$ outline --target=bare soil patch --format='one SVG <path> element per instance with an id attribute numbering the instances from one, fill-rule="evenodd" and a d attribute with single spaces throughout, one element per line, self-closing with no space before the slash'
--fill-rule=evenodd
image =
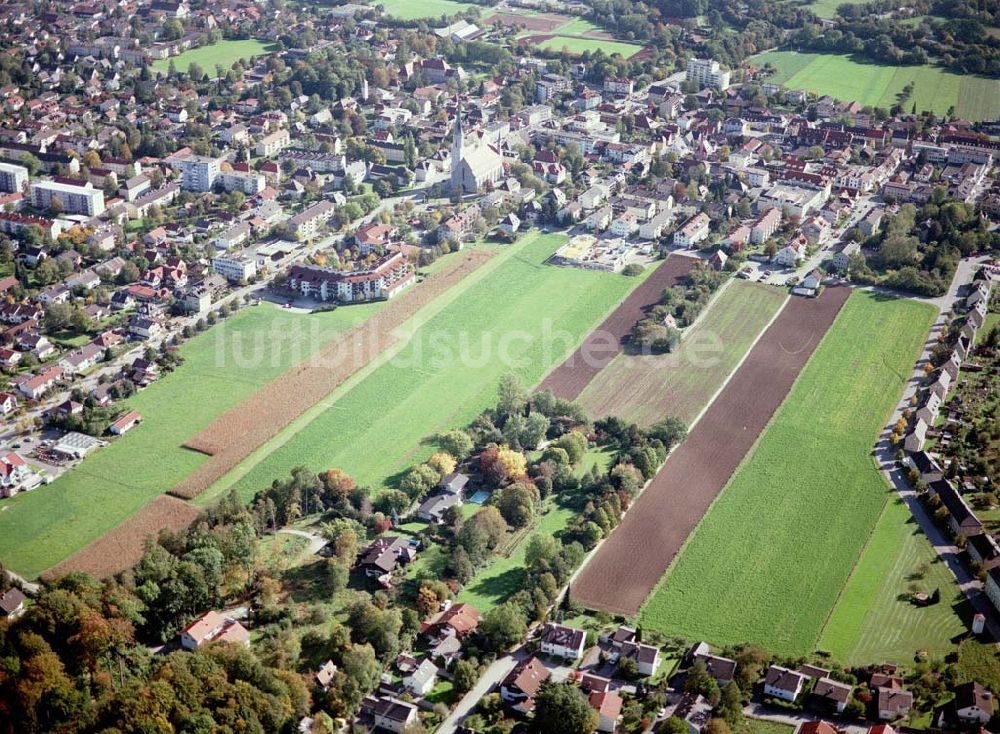
<path id="1" fill-rule="evenodd" d="M 509 13 L 495 13 L 482 22 L 482 27 L 488 27 L 497 22 L 509 27 L 517 27 L 532 31 L 551 31 L 573 20 L 571 17 L 553 14 L 543 14 L 531 16 Z"/>
<path id="2" fill-rule="evenodd" d="M 670 256 L 612 312 L 598 328 L 591 332 L 577 350 L 547 375 L 539 386 L 540 390 L 549 389 L 560 398 L 575 400 L 592 379 L 622 351 L 632 328 L 648 309 L 658 303 L 663 290 L 678 283 L 699 260 L 676 254 Z"/>
<path id="3" fill-rule="evenodd" d="M 133 567 L 143 556 L 146 541 L 149 536 L 156 536 L 163 529 L 181 530 L 191 525 L 200 514 L 200 510 L 181 500 L 162 494 L 128 519 L 106 534 L 95 540 L 65 560 L 44 572 L 42 579 L 52 578 L 72 572 L 84 572 L 99 578 L 109 577 Z"/>
<path id="4" fill-rule="evenodd" d="M 228 472 L 257 448 L 270 439 L 399 339 L 396 330 L 416 312 L 482 265 L 493 255 L 487 250 L 471 250 L 457 255 L 450 265 L 400 294 L 364 323 L 348 331 L 319 352 L 268 383 L 246 400 L 230 409 L 185 443 L 185 447 L 209 455 L 209 459 L 168 493 L 184 499 L 195 497 Z"/>
<path id="5" fill-rule="evenodd" d="M 791 301 L 774 321 L 680 447 L 670 457 L 615 530 L 586 565 L 573 584 L 573 598 L 587 607 L 634 617 L 688 537 L 742 461 L 768 423 L 850 294 L 847 288 L 827 289 L 819 299 Z"/>

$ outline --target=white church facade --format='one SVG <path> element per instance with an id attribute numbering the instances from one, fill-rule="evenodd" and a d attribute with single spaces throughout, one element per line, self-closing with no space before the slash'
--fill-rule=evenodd
<path id="1" fill-rule="evenodd" d="M 466 193 L 474 193 L 501 181 L 504 175 L 503 158 L 498 149 L 480 140 L 476 140 L 470 144 L 465 139 L 462 127 L 461 106 L 459 106 L 454 131 L 454 136 L 451 154 L 451 190 Z"/>

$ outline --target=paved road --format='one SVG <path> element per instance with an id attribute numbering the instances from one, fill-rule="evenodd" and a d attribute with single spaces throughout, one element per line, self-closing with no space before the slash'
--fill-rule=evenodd
<path id="1" fill-rule="evenodd" d="M 457 727 L 473 710 L 481 698 L 489 693 L 514 667 L 516 663 L 529 655 L 522 647 L 517 650 L 498 659 L 490 665 L 473 688 L 462 698 L 436 730 L 436 734 L 454 734 Z"/>
<path id="2" fill-rule="evenodd" d="M 959 559 L 959 550 L 945 532 L 941 530 L 928 513 L 896 461 L 897 449 L 890 444 L 890 437 L 894 425 L 919 389 L 924 376 L 924 365 L 929 361 L 931 350 L 945 326 L 948 314 L 962 287 L 970 282 L 981 261 L 965 258 L 960 263 L 948 292 L 943 296 L 932 299 L 919 299 L 937 306 L 937 315 L 921 354 L 909 379 L 902 398 L 896 407 L 875 448 L 875 458 L 886 480 L 894 487 L 933 546 L 935 551 L 953 574 L 960 589 L 975 610 L 984 614 L 987 620 L 987 630 L 994 640 L 1000 641 L 1000 628 L 995 611 L 990 603 L 982 593 L 980 583 Z"/>
<path id="3" fill-rule="evenodd" d="M 286 528 L 278 529 L 278 533 L 293 535 L 309 540 L 309 544 L 303 554 L 313 555 L 317 554 L 327 543 L 326 539 L 319 534 L 293 528 Z"/>

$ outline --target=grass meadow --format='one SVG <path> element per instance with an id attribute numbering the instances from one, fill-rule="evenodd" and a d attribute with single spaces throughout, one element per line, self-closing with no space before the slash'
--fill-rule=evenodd
<path id="1" fill-rule="evenodd" d="M 884 507 L 889 491 L 870 456 L 876 438 L 901 393 L 932 321 L 933 308 L 910 301 L 886 299 L 861 291 L 853 293 L 753 450 L 698 526 L 682 552 L 641 610 L 640 624 L 665 633 L 718 643 L 756 642 L 777 653 L 804 654 L 815 649 L 822 628 Z"/>
<path id="2" fill-rule="evenodd" d="M 901 499 L 891 494 L 864 551 L 824 628 L 819 644 L 820 649 L 830 652 L 834 659 L 846 665 L 860 665 L 882 660 L 911 661 L 917 651 L 923 651 L 933 658 L 943 657 L 954 649 L 953 639 L 966 631 L 971 620 L 971 612 L 946 565 L 940 559 Z M 912 605 L 908 598 L 911 585 L 928 594 L 940 589 L 941 603 L 922 608 Z"/>
<path id="3" fill-rule="evenodd" d="M 619 354 L 584 390 L 577 401 L 596 419 L 611 414 L 644 425 L 650 425 L 663 418 L 667 412 L 690 424 L 722 385 L 787 298 L 785 291 L 733 278 L 716 297 L 702 316 L 686 333 L 677 351 L 669 355 Z"/>
<path id="4" fill-rule="evenodd" d="M 144 424 L 95 452 L 50 485 L 5 501 L 0 517 L 0 557 L 14 571 L 32 578 L 123 521 L 196 468 L 206 457 L 181 447 L 182 443 L 210 423 L 216 417 L 380 307 L 381 303 L 363 305 L 312 315 L 293 314 L 267 304 L 250 307 L 181 346 L 185 363 L 127 401 L 124 406 L 139 411 Z M 267 341 L 267 359 L 247 365 L 228 357 L 220 362 L 220 355 L 231 355 L 236 343 L 247 343 L 254 338 Z"/>
<path id="5" fill-rule="evenodd" d="M 537 45 L 546 50 L 561 51 L 565 50 L 572 54 L 581 55 L 588 51 L 593 53 L 600 50 L 609 55 L 618 54 L 627 59 L 641 51 L 644 46 L 625 42 L 591 37 L 558 35 L 550 38 Z"/>
<path id="6" fill-rule="evenodd" d="M 270 43 L 254 39 L 224 40 L 205 46 L 190 50 L 170 59 L 161 59 L 152 63 L 153 71 L 167 73 L 172 60 L 178 72 L 187 73 L 191 63 L 196 63 L 210 76 L 214 77 L 216 64 L 228 69 L 238 60 L 247 60 L 269 53 Z"/>
<path id="7" fill-rule="evenodd" d="M 402 20 L 413 20 L 423 18 L 435 18 L 454 15 L 474 6 L 470 3 L 461 2 L 458 0 L 378 0 L 374 4 L 383 6 L 386 13 Z"/>
<path id="8" fill-rule="evenodd" d="M 750 58 L 752 64 L 759 66 L 770 62 L 778 71 L 765 81 L 824 95 L 830 95 L 843 101 L 857 101 L 862 104 L 888 108 L 897 102 L 897 95 L 908 82 L 914 82 L 914 93 L 903 105 L 907 112 L 915 102 L 918 111 L 931 110 L 941 115 L 954 106 L 958 116 L 972 120 L 991 119 L 1000 115 L 1000 80 L 956 74 L 931 65 L 917 66 L 893 66 L 859 62 L 846 55 L 803 53 L 791 51 L 772 51 Z"/>
<path id="9" fill-rule="evenodd" d="M 511 371 L 531 386 L 578 344 L 580 340 L 642 280 L 618 275 L 543 264 L 565 240 L 565 236 L 531 233 L 467 277 L 464 290 L 418 328 L 398 351 L 357 374 L 323 402 L 252 456 L 197 500 L 202 504 L 233 485 L 245 499 L 300 464 L 318 470 L 340 466 L 359 482 L 377 488 L 392 485 L 397 474 L 430 455 L 434 448 L 425 441 L 435 433 L 469 423 L 484 407 L 494 404 L 500 375 Z"/>

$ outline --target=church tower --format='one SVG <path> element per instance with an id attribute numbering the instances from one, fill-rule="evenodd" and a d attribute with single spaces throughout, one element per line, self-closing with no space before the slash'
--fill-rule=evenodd
<path id="1" fill-rule="evenodd" d="M 461 99 L 459 99 L 452 144 L 451 155 L 451 185 L 453 191 L 462 191 L 464 188 L 462 180 L 462 161 L 464 154 L 464 136 L 462 126 L 462 114 Z"/>

